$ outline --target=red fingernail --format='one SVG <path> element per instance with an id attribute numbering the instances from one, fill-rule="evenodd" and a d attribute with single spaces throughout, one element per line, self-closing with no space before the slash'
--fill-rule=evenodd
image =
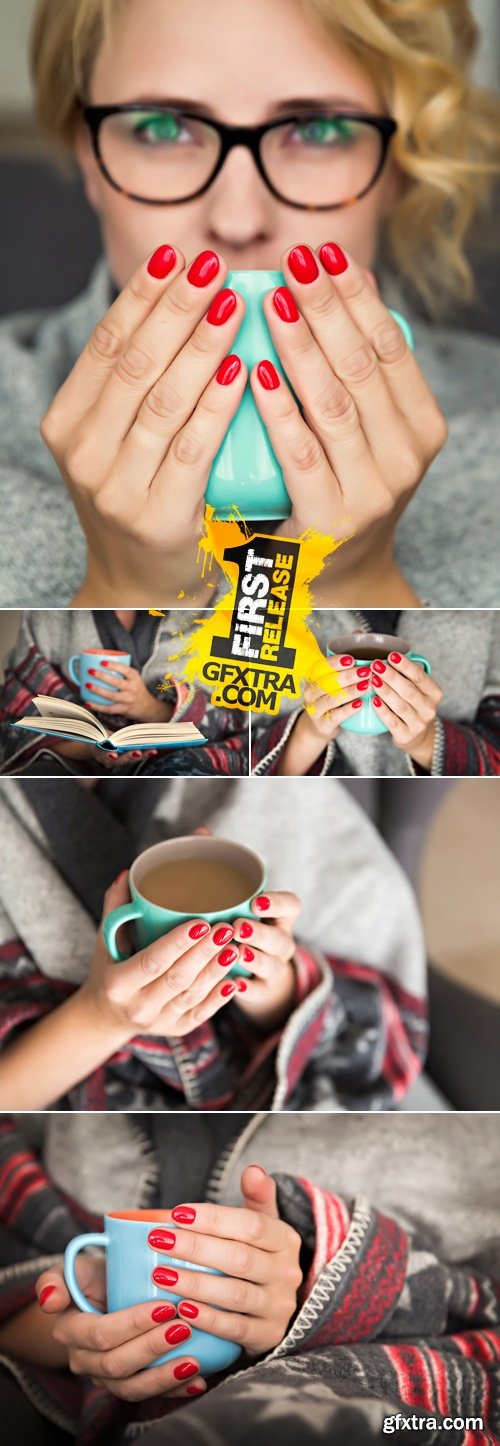
<path id="1" fill-rule="evenodd" d="M 249 963 L 253 962 L 255 958 L 255 954 L 253 950 L 246 946 L 243 950 L 243 960 L 245 963 Z"/>
<path id="2" fill-rule="evenodd" d="M 141 756 L 141 752 L 140 750 L 136 750 L 131 752 L 131 757 L 134 758 L 140 758 Z"/>
<path id="3" fill-rule="evenodd" d="M 354 658 L 350 655 L 344 655 L 340 657 L 340 662 L 343 667 L 347 667 L 354 664 Z"/>
<path id="4" fill-rule="evenodd" d="M 234 993 L 236 988 L 235 983 L 229 982 L 223 986 L 220 992 L 223 997 L 228 997 Z"/>
<path id="5" fill-rule="evenodd" d="M 290 291 L 285 287 L 280 287 L 274 292 L 273 299 L 273 305 L 280 319 L 288 323 L 292 323 L 297 322 L 300 318 L 300 314 L 293 297 Z"/>
<path id="6" fill-rule="evenodd" d="M 378 677 L 375 675 L 371 679 L 373 687 L 379 687 L 383 686 L 383 679 Z"/>
<path id="7" fill-rule="evenodd" d="M 40 1293 L 38 1300 L 39 1305 L 42 1306 L 48 1299 L 52 1295 L 56 1288 L 54 1284 L 49 1284 L 44 1287 Z"/>
<path id="8" fill-rule="evenodd" d="M 170 1249 L 174 1247 L 176 1243 L 176 1236 L 172 1231 L 161 1229 L 155 1229 L 150 1232 L 148 1236 L 148 1244 L 154 1249 Z"/>
<path id="9" fill-rule="evenodd" d="M 270 907 L 270 899 L 266 895 L 261 895 L 256 898 L 254 902 L 256 907 L 260 911 L 267 911 Z"/>
<path id="10" fill-rule="evenodd" d="M 105 667 L 109 666 L 109 662 L 107 660 L 103 660 L 101 664 L 102 669 L 103 668 L 107 668 Z"/>
<path id="11" fill-rule="evenodd" d="M 189 937 L 196 940 L 206 936 L 210 931 L 210 925 L 207 923 L 199 923 L 192 926 L 188 932 Z"/>
<path id="12" fill-rule="evenodd" d="M 219 326 L 225 323 L 233 314 L 236 308 L 237 300 L 235 293 L 230 288 L 225 288 L 214 298 L 207 312 L 206 320 L 212 325 Z"/>
<path id="13" fill-rule="evenodd" d="M 198 1367 L 193 1363 L 186 1362 L 179 1365 L 175 1368 L 173 1373 L 176 1379 L 184 1380 L 192 1376 L 198 1372 Z"/>
<path id="14" fill-rule="evenodd" d="M 88 672 L 90 676 L 96 676 L 97 674 L 97 670 L 93 669 L 89 669 Z"/>
<path id="15" fill-rule="evenodd" d="M 175 265 L 176 261 L 176 251 L 169 245 L 162 245 L 153 253 L 148 262 L 147 269 L 150 275 L 157 279 L 164 279 L 171 272 Z"/>
<path id="16" fill-rule="evenodd" d="M 353 701 L 352 706 L 353 709 L 358 709 L 363 706 L 363 700 L 359 700 L 357 699 Z"/>
<path id="17" fill-rule="evenodd" d="M 157 1306 L 155 1308 L 152 1312 L 152 1320 L 156 1323 L 163 1323 L 173 1318 L 176 1313 L 176 1307 L 172 1304 L 165 1303 Z"/>
<path id="18" fill-rule="evenodd" d="M 180 1207 L 175 1207 L 172 1212 L 172 1217 L 178 1224 L 192 1224 L 196 1218 L 196 1212 L 193 1208 L 185 1206 Z"/>
<path id="19" fill-rule="evenodd" d="M 274 390 L 278 388 L 280 384 L 280 379 L 277 371 L 272 362 L 265 360 L 260 362 L 257 368 L 257 375 L 260 382 L 265 390 Z"/>
<path id="20" fill-rule="evenodd" d="M 223 926 L 216 929 L 213 935 L 213 942 L 218 946 L 226 944 L 230 942 L 234 935 L 234 929 L 229 925 Z"/>
<path id="21" fill-rule="evenodd" d="M 245 992 L 247 988 L 247 985 L 245 981 L 240 979 L 237 984 L 237 992 Z"/>
<path id="22" fill-rule="evenodd" d="M 222 967 L 226 967 L 235 962 L 238 956 L 238 952 L 237 949 L 231 948 L 225 948 L 218 956 L 216 962 Z"/>
<path id="23" fill-rule="evenodd" d="M 386 670 L 386 665 L 382 661 L 378 660 L 373 663 L 373 670 L 377 672 L 383 674 Z"/>
<path id="24" fill-rule="evenodd" d="M 190 1302 L 181 1302 L 178 1307 L 178 1313 L 183 1316 L 189 1319 L 195 1319 L 199 1314 L 199 1310 L 195 1305 Z"/>
<path id="25" fill-rule="evenodd" d="M 169 1287 L 175 1285 L 178 1280 L 178 1272 L 172 1269 L 165 1267 L 156 1267 L 152 1273 L 152 1278 L 154 1283 L 162 1287 Z"/>
<path id="26" fill-rule="evenodd" d="M 242 939 L 251 937 L 253 934 L 253 926 L 249 923 L 245 921 L 241 924 L 239 932 L 239 937 Z"/>
<path id="27" fill-rule="evenodd" d="M 394 652 L 389 655 L 389 662 L 396 664 L 398 664 L 402 661 L 402 657 L 398 652 Z"/>
<path id="28" fill-rule="evenodd" d="M 368 689 L 369 685 L 369 681 L 363 681 L 365 682 L 361 682 L 356 685 L 358 691 L 364 691 Z"/>
<path id="29" fill-rule="evenodd" d="M 357 675 L 360 679 L 363 678 L 370 678 L 370 671 L 371 671 L 369 667 L 357 667 Z"/>
<path id="30" fill-rule="evenodd" d="M 219 270 L 220 264 L 218 256 L 211 250 L 204 250 L 195 259 L 191 265 L 187 273 L 187 280 L 193 285 L 199 288 L 207 286 L 215 277 Z"/>
<path id="31" fill-rule="evenodd" d="M 319 254 L 322 264 L 329 275 L 337 276 L 345 272 L 348 267 L 348 260 L 341 247 L 333 243 L 326 243 L 321 246 Z"/>
<path id="32" fill-rule="evenodd" d="M 304 284 L 308 284 L 314 281 L 319 275 L 319 269 L 315 258 L 310 248 L 304 245 L 300 245 L 293 247 L 287 259 L 291 271 L 296 280 Z"/>
<path id="33" fill-rule="evenodd" d="M 165 1339 L 167 1343 L 172 1344 L 180 1343 L 186 1340 L 190 1337 L 191 1333 L 189 1326 L 180 1324 L 177 1324 L 170 1327 L 165 1333 Z"/>
<path id="34" fill-rule="evenodd" d="M 237 377 L 241 369 L 241 360 L 237 355 L 233 354 L 224 359 L 219 368 L 216 374 L 216 380 L 220 385 L 227 386 L 231 384 Z"/>
<path id="35" fill-rule="evenodd" d="M 205 1394 L 204 1387 L 194 1386 L 195 1385 L 187 1387 L 186 1394 L 190 1396 L 196 1396 L 200 1394 Z"/>
<path id="36" fill-rule="evenodd" d="M 382 701 L 379 696 L 374 696 L 371 701 L 372 701 L 372 705 L 377 708 L 380 708 L 382 705 Z"/>

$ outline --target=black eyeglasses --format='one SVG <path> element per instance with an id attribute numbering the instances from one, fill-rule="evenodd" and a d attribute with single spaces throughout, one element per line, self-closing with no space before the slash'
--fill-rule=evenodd
<path id="1" fill-rule="evenodd" d="M 233 127 L 195 113 L 163 105 L 136 105 L 92 106 L 82 105 L 82 114 L 90 131 L 94 153 L 102 173 L 112 187 L 132 199 L 150 205 L 180 204 L 203 195 L 215 180 L 232 148 L 242 146 L 250 151 L 262 179 L 276 199 L 301 210 L 330 210 L 342 208 L 361 199 L 374 187 L 386 163 L 390 143 L 398 125 L 389 117 L 335 110 L 296 114 L 256 127 Z"/>

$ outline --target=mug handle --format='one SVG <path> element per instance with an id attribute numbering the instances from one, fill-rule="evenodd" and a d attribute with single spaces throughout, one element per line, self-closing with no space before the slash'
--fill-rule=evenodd
<path id="1" fill-rule="evenodd" d="M 105 943 L 109 953 L 115 962 L 126 962 L 129 956 L 121 953 L 116 942 L 117 933 L 123 924 L 139 919 L 141 915 L 141 910 L 135 902 L 131 902 L 114 910 L 104 919 L 102 927 Z"/>
<path id="2" fill-rule="evenodd" d="M 81 1290 L 76 1279 L 75 1268 L 75 1260 L 80 1251 L 91 1245 L 100 1245 L 106 1247 L 109 1243 L 109 1238 L 106 1233 L 90 1233 L 77 1236 L 67 1245 L 64 1256 L 64 1276 L 67 1287 L 73 1300 L 81 1311 L 98 1315 L 103 1313 L 91 1304 Z"/>
<path id="3" fill-rule="evenodd" d="M 411 651 L 406 656 L 411 660 L 422 666 L 427 674 L 431 677 L 432 673 L 431 665 L 426 658 Z"/>
<path id="4" fill-rule="evenodd" d="M 71 680 L 79 686 L 81 682 L 80 671 L 80 655 L 72 655 L 69 660 L 68 669 Z"/>

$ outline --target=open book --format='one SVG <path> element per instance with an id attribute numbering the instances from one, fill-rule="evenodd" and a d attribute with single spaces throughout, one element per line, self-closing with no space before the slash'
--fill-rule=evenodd
<path id="1" fill-rule="evenodd" d="M 33 700 L 40 716 L 27 716 L 17 722 L 13 726 L 60 737 L 67 741 L 86 742 L 111 752 L 123 752 L 134 749 L 155 749 L 203 744 L 207 741 L 203 734 L 191 722 L 153 723 L 133 723 L 115 731 L 108 729 L 102 721 L 85 708 L 65 699 L 38 694 Z"/>

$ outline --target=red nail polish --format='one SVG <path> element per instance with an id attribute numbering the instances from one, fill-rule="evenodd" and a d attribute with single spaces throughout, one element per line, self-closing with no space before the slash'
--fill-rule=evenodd
<path id="1" fill-rule="evenodd" d="M 356 686 L 358 690 L 359 691 L 363 691 L 367 690 L 369 685 L 369 681 L 365 681 L 358 683 Z"/>
<path id="2" fill-rule="evenodd" d="M 206 320 L 212 325 L 217 326 L 223 325 L 233 314 L 236 308 L 237 300 L 235 293 L 230 288 L 225 288 L 214 298 L 207 312 Z"/>
<path id="3" fill-rule="evenodd" d="M 322 264 L 329 275 L 336 276 L 344 273 L 348 267 L 348 260 L 341 247 L 333 243 L 325 243 L 320 249 L 319 253 Z"/>
<path id="4" fill-rule="evenodd" d="M 176 261 L 176 251 L 169 245 L 162 245 L 153 253 L 149 260 L 147 267 L 148 273 L 157 279 L 164 279 L 171 272 L 175 265 Z"/>
<path id="5" fill-rule="evenodd" d="M 361 679 L 370 678 L 370 671 L 371 671 L 369 667 L 357 667 L 357 676 Z"/>
<path id="6" fill-rule="evenodd" d="M 210 931 L 210 925 L 207 923 L 197 923 L 192 926 L 188 932 L 188 936 L 193 939 L 198 940 L 206 936 Z"/>
<path id="7" fill-rule="evenodd" d="M 196 1396 L 205 1393 L 204 1388 L 195 1385 L 187 1387 L 186 1394 L 190 1396 Z"/>
<path id="8" fill-rule="evenodd" d="M 284 321 L 288 323 L 296 323 L 300 318 L 300 314 L 293 297 L 290 291 L 285 287 L 281 287 L 275 290 L 273 297 L 273 306 L 279 317 Z"/>
<path id="9" fill-rule="evenodd" d="M 240 925 L 239 936 L 242 939 L 250 938 L 253 934 L 253 926 L 245 921 Z"/>
<path id="10" fill-rule="evenodd" d="M 186 1325 L 180 1324 L 175 1324 L 165 1331 L 165 1339 L 168 1344 L 178 1344 L 188 1339 L 191 1334 L 190 1328 Z"/>
<path id="11" fill-rule="evenodd" d="M 237 984 L 237 992 L 245 992 L 247 988 L 247 984 L 244 980 L 240 979 Z"/>
<path id="12" fill-rule="evenodd" d="M 219 368 L 216 374 L 216 379 L 219 384 L 224 386 L 228 386 L 236 379 L 241 369 L 241 360 L 237 355 L 233 354 L 224 359 Z"/>
<path id="13" fill-rule="evenodd" d="M 137 759 L 141 757 L 141 752 L 140 750 L 136 750 L 131 752 L 131 757 L 133 758 L 137 758 Z"/>
<path id="14" fill-rule="evenodd" d="M 88 672 L 90 676 L 96 676 L 97 674 L 97 670 L 95 669 L 89 669 Z"/>
<path id="15" fill-rule="evenodd" d="M 380 708 L 382 705 L 382 701 L 379 696 L 374 696 L 371 701 L 372 701 L 372 705 L 377 708 Z"/>
<path id="16" fill-rule="evenodd" d="M 192 1224 L 196 1218 L 196 1212 L 193 1208 L 186 1206 L 182 1206 L 180 1207 L 176 1207 L 172 1212 L 172 1216 L 176 1223 L 183 1224 Z"/>
<path id="17" fill-rule="evenodd" d="M 218 955 L 217 962 L 221 967 L 227 967 L 235 962 L 238 956 L 238 951 L 233 948 L 226 948 Z"/>
<path id="18" fill-rule="evenodd" d="M 246 946 L 243 950 L 243 961 L 246 963 L 252 963 L 255 958 L 255 954 L 253 950 Z"/>
<path id="19" fill-rule="evenodd" d="M 307 245 L 298 245 L 293 248 L 289 254 L 288 259 L 288 263 L 295 279 L 304 284 L 308 284 L 314 281 L 319 275 L 319 269 L 314 254 Z"/>
<path id="20" fill-rule="evenodd" d="M 178 1271 L 164 1267 L 157 1267 L 152 1273 L 152 1278 L 155 1284 L 163 1288 L 170 1287 L 176 1284 L 178 1280 Z"/>
<path id="21" fill-rule="evenodd" d="M 376 675 L 372 675 L 372 681 L 371 679 L 373 687 L 379 687 L 383 686 L 384 680 Z"/>
<path id="22" fill-rule="evenodd" d="M 270 907 L 270 899 L 266 895 L 261 895 L 256 898 L 254 902 L 256 907 L 260 911 L 267 911 Z"/>
<path id="23" fill-rule="evenodd" d="M 277 371 L 272 362 L 268 360 L 265 360 L 260 362 L 257 368 L 257 375 L 260 382 L 264 389 L 269 391 L 277 389 L 280 384 L 280 379 Z"/>
<path id="24" fill-rule="evenodd" d="M 172 1231 L 164 1229 L 153 1229 L 148 1236 L 148 1243 L 151 1248 L 160 1250 L 163 1249 L 172 1249 L 176 1243 L 176 1236 Z"/>
<path id="25" fill-rule="evenodd" d="M 101 667 L 104 668 L 108 667 L 109 665 L 108 661 L 107 660 L 103 660 L 101 663 Z"/>
<path id="26" fill-rule="evenodd" d="M 219 257 L 211 250 L 205 250 L 198 255 L 191 265 L 187 273 L 187 280 L 193 285 L 199 288 L 205 287 L 214 279 L 218 272 L 220 267 Z"/>
<path id="27" fill-rule="evenodd" d="M 181 1302 L 178 1307 L 178 1313 L 183 1316 L 189 1319 L 195 1319 L 199 1314 L 199 1308 L 190 1302 Z"/>
<path id="28" fill-rule="evenodd" d="M 373 664 L 373 670 L 378 673 L 383 674 L 386 670 L 386 665 L 380 660 L 376 660 Z"/>
<path id="29" fill-rule="evenodd" d="M 38 1302 L 40 1306 L 43 1306 L 44 1304 L 54 1292 L 56 1288 L 54 1284 L 47 1284 L 42 1290 L 38 1298 Z"/>
<path id="30" fill-rule="evenodd" d="M 358 709 L 363 706 L 363 700 L 359 699 L 360 700 L 357 699 L 352 702 L 352 708 L 357 710 Z"/>
<path id="31" fill-rule="evenodd" d="M 402 660 L 402 656 L 396 652 L 392 652 L 394 653 L 389 654 L 389 662 L 395 664 L 399 664 Z"/>
<path id="32" fill-rule="evenodd" d="M 216 946 L 221 946 L 229 943 L 232 939 L 234 935 L 234 930 L 231 925 L 218 927 L 214 932 L 213 937 L 213 941 Z"/>
<path id="33" fill-rule="evenodd" d="M 199 1368 L 194 1363 L 186 1362 L 175 1367 L 173 1373 L 176 1379 L 183 1380 L 188 1378 L 196 1374 Z"/>
<path id="34" fill-rule="evenodd" d="M 176 1307 L 172 1304 L 165 1303 L 157 1305 L 152 1312 L 152 1320 L 156 1323 L 163 1323 L 173 1318 L 176 1313 Z"/>
<path id="35" fill-rule="evenodd" d="M 354 658 L 350 655 L 344 655 L 340 657 L 340 662 L 343 667 L 347 667 L 354 664 Z"/>
<path id="36" fill-rule="evenodd" d="M 228 997 L 234 993 L 236 988 L 235 983 L 229 982 L 223 986 L 220 992 L 223 997 Z"/>

